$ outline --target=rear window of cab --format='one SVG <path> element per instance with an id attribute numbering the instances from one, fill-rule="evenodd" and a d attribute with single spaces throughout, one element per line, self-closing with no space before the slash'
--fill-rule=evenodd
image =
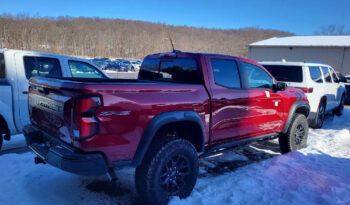
<path id="1" fill-rule="evenodd" d="M 278 65 L 263 65 L 271 74 L 277 81 L 292 82 L 303 82 L 303 78 L 302 67 L 300 66 L 279 65 Z"/>
<path id="2" fill-rule="evenodd" d="M 202 83 L 200 70 L 197 62 L 195 58 L 169 58 L 164 59 L 160 58 L 145 58 L 141 66 L 138 78 L 140 80 L 146 80 L 168 82 L 187 83 L 194 84 L 198 84 Z"/>

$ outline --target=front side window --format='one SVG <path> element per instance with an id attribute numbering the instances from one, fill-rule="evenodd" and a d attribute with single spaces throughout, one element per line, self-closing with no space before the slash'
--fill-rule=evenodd
<path id="1" fill-rule="evenodd" d="M 215 83 L 224 87 L 235 88 L 241 88 L 241 84 L 239 74 L 238 68 L 236 62 L 232 60 L 214 59 L 211 60 Z"/>
<path id="2" fill-rule="evenodd" d="M 0 53 L 0 78 L 5 78 L 5 63 L 4 54 L 2 53 Z"/>
<path id="3" fill-rule="evenodd" d="M 328 68 L 326 67 L 322 67 L 322 71 L 324 76 L 325 81 L 331 83 L 332 82 L 331 75 Z"/>
<path id="4" fill-rule="evenodd" d="M 69 68 L 71 72 L 73 78 L 105 78 L 105 75 L 101 73 L 98 69 L 91 65 L 87 63 L 79 61 L 68 61 Z"/>
<path id="5" fill-rule="evenodd" d="M 317 66 L 311 66 L 309 67 L 310 75 L 312 80 L 318 83 L 323 83 L 322 75 L 319 67 Z"/>
<path id="6" fill-rule="evenodd" d="M 25 71 L 27 79 L 34 76 L 48 77 L 53 78 L 61 78 L 62 76 L 61 68 L 59 60 L 55 58 L 41 57 L 25 56 L 24 59 L 24 63 Z"/>
<path id="7" fill-rule="evenodd" d="M 297 66 L 281 65 L 263 65 L 271 74 L 277 81 L 292 82 L 302 82 L 303 80 L 302 66 Z"/>
<path id="8" fill-rule="evenodd" d="M 195 59 L 193 58 L 186 58 L 164 59 L 151 58 L 143 60 L 139 74 L 138 79 L 142 80 L 163 81 L 167 82 L 192 83 L 196 84 L 201 83 L 201 76 L 199 68 Z"/>
<path id="9" fill-rule="evenodd" d="M 273 80 L 270 75 L 262 69 L 257 66 L 248 63 L 244 63 L 244 61 L 242 64 L 247 74 L 249 88 L 263 88 L 272 89 L 273 85 Z"/>

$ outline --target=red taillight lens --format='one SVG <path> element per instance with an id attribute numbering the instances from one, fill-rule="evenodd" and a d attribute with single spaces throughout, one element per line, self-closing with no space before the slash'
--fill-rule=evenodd
<path id="1" fill-rule="evenodd" d="M 76 98 L 75 102 L 74 111 L 74 117 L 75 129 L 73 130 L 73 134 L 74 138 L 79 140 L 91 137 L 97 134 L 99 126 L 99 123 L 96 117 L 95 118 L 95 113 L 100 106 L 101 106 L 101 102 L 100 97 L 94 96 L 90 96 L 92 97 L 82 97 Z"/>
<path id="2" fill-rule="evenodd" d="M 313 92 L 313 88 L 312 87 L 310 88 L 306 88 L 298 87 L 296 88 L 300 89 L 305 93 L 312 93 Z"/>

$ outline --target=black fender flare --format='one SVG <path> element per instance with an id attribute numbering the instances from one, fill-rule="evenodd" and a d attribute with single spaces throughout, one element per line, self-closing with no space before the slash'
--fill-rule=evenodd
<path id="1" fill-rule="evenodd" d="M 145 130 L 145 131 L 141 138 L 134 156 L 132 162 L 133 166 L 139 166 L 143 159 L 150 146 L 153 139 L 157 131 L 163 126 L 170 123 L 187 121 L 196 123 L 200 127 L 201 131 L 201 147 L 199 151 L 204 151 L 205 137 L 204 127 L 201 119 L 197 113 L 193 111 L 174 111 L 172 112 L 168 112 L 162 113 L 154 117 Z"/>
<path id="2" fill-rule="evenodd" d="M 298 101 L 296 102 L 292 105 L 288 114 L 288 117 L 283 129 L 282 133 L 284 134 L 288 132 L 288 129 L 292 122 L 293 117 L 295 112 L 296 112 L 297 109 L 302 107 L 306 108 L 308 112 L 306 117 L 308 117 L 308 116 L 310 112 L 310 106 L 307 102 L 303 101 Z"/>

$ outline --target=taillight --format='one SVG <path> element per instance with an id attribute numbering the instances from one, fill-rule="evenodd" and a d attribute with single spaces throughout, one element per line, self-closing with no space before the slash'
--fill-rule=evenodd
<path id="1" fill-rule="evenodd" d="M 84 97 L 86 96 L 82 97 L 79 97 L 75 99 L 74 113 L 73 119 L 74 117 L 75 128 L 73 131 L 73 135 L 75 139 L 80 140 L 88 138 L 93 136 L 97 134 L 98 132 L 99 126 L 99 122 L 95 115 L 96 110 L 101 106 L 101 101 L 100 97 L 96 96 L 90 96 Z"/>
<path id="2" fill-rule="evenodd" d="M 312 87 L 310 88 L 296 87 L 296 88 L 300 89 L 305 93 L 312 93 L 313 92 L 313 88 Z"/>

